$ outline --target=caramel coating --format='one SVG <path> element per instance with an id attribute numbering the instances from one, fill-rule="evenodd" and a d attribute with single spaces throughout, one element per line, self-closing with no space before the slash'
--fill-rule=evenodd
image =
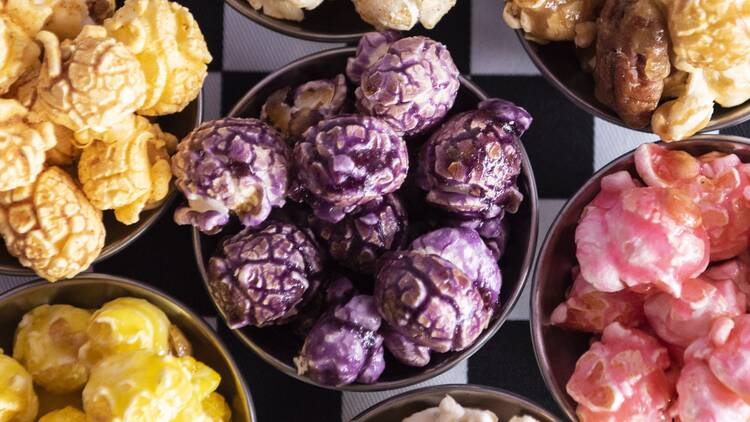
<path id="1" fill-rule="evenodd" d="M 71 278 L 90 266 L 100 252 L 104 243 L 105 231 L 100 212 L 92 206 L 68 174 L 58 167 L 51 167 L 41 173 L 33 184 L 9 191 L 0 192 L 0 232 L 5 240 L 8 252 L 19 259 L 22 265 L 32 268 L 39 276 L 53 282 L 63 278 Z"/>
<path id="2" fill-rule="evenodd" d="M 39 47 L 29 35 L 6 14 L 0 10 L 0 95 L 8 92 L 10 88 L 38 58 L 40 51 Z"/>
<path id="3" fill-rule="evenodd" d="M 750 60 L 741 64 L 722 71 L 717 71 L 709 69 L 704 69 L 704 76 L 711 92 L 715 98 L 715 101 L 723 107 L 733 107 L 741 104 L 750 99 Z"/>
<path id="4" fill-rule="evenodd" d="M 33 110 L 49 121 L 73 130 L 81 146 L 87 145 L 95 139 L 100 139 L 113 128 L 129 128 L 132 124 L 132 113 L 142 105 L 146 97 L 146 81 L 138 61 L 128 49 L 116 40 L 108 36 L 104 27 L 88 25 L 74 40 L 67 40 L 60 44 L 54 34 L 42 30 L 36 38 L 45 45 L 45 55 L 37 88 L 37 97 Z"/>
<path id="5" fill-rule="evenodd" d="M 17 101 L 0 99 L 0 191 L 6 191 L 27 185 L 33 182 L 42 170 L 45 159 L 45 152 L 53 147 L 56 143 L 53 127 L 50 123 L 31 123 L 28 118 L 28 110 Z"/>
<path id="6" fill-rule="evenodd" d="M 94 206 L 102 210 L 114 209 L 116 219 L 125 224 L 132 224 L 138 221 L 140 212 L 146 207 L 152 206 L 162 200 L 168 192 L 172 175 L 168 149 L 174 149 L 178 140 L 173 136 L 162 132 L 158 125 L 153 125 L 144 117 L 135 117 L 136 126 L 130 138 L 110 143 L 96 141 L 83 150 L 78 165 L 78 176 L 84 192 Z"/>
<path id="7" fill-rule="evenodd" d="M 46 414 L 39 419 L 38 422 L 87 422 L 88 420 L 85 414 L 80 410 L 71 406 L 69 406 L 64 408 L 52 411 Z"/>
<path id="8" fill-rule="evenodd" d="M 135 56 L 140 63 L 146 78 L 147 85 L 146 100 L 138 109 L 139 115 L 158 116 L 180 112 L 198 96 L 207 73 L 207 65 L 212 59 L 200 28 L 188 9 L 175 3 L 164 0 L 127 0 L 111 19 L 107 19 L 104 24 L 110 35 L 125 45 Z"/>
<path id="9" fill-rule="evenodd" d="M 699 70 L 689 75 L 685 93 L 676 99 L 665 103 L 658 107 L 652 117 L 652 130 L 664 140 L 669 141 L 681 140 L 691 136 L 705 127 L 710 121 L 714 108 L 714 97 L 710 90 L 703 72 Z"/>
<path id="10" fill-rule="evenodd" d="M 6 12 L 31 38 L 43 29 L 54 33 L 62 39 L 73 38 L 79 34 L 85 24 L 93 22 L 100 23 L 106 18 L 110 16 L 114 10 L 115 4 L 114 0 L 6 0 L 3 6 Z"/>
<path id="11" fill-rule="evenodd" d="M 0 349 L 0 391 L 0 422 L 30 422 L 34 421 L 38 412 L 38 399 L 34 391 L 32 379 L 29 373 L 16 361 L 8 356 L 4 355 L 2 349 Z"/>
<path id="12" fill-rule="evenodd" d="M 16 331 L 13 352 L 13 357 L 30 372 L 35 383 L 50 392 L 58 394 L 64 394 L 76 391 L 83 387 L 88 378 L 88 369 L 78 360 L 78 353 L 86 338 L 86 328 L 92 315 L 89 311 L 66 305 L 40 305 L 24 315 Z"/>
<path id="13" fill-rule="evenodd" d="M 62 126 L 53 124 L 55 136 L 57 141 L 54 147 L 46 152 L 46 164 L 56 166 L 71 166 L 81 156 L 82 150 L 76 146 L 76 141 L 74 136 L 74 132 L 67 128 Z"/>
<path id="14" fill-rule="evenodd" d="M 522 29 L 527 39 L 543 44 L 552 41 L 559 41 L 574 40 L 577 34 L 576 29 L 580 31 L 591 31 L 591 26 L 578 26 L 580 23 L 592 22 L 596 20 L 596 13 L 603 0 L 507 0 L 502 14 L 505 21 L 512 29 Z M 591 41 L 594 37 L 590 32 L 586 32 L 579 35 L 580 39 Z"/>
<path id="15" fill-rule="evenodd" d="M 634 128 L 644 127 L 650 122 L 652 113 L 656 108 L 661 98 L 665 79 L 671 72 L 668 49 L 669 42 L 666 24 L 659 8 L 653 0 L 606 0 L 597 24 L 596 64 L 594 72 L 596 98 L 617 112 L 627 125 Z"/>
<path id="16" fill-rule="evenodd" d="M 712 69 L 721 71 L 744 63 L 750 55 L 750 2 L 731 0 L 673 0 L 666 2 L 669 28 L 676 58 L 675 66 L 680 70 L 691 71 L 700 68 Z"/>

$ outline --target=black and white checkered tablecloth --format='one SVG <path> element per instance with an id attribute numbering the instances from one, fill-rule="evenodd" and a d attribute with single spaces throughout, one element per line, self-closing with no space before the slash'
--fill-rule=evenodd
<path id="1" fill-rule="evenodd" d="M 621 154 L 655 137 L 618 127 L 592 116 L 577 108 L 545 81 L 524 53 L 514 33 L 501 20 L 501 0 L 459 0 L 458 4 L 430 35 L 448 46 L 460 70 L 480 85 L 489 95 L 508 99 L 528 109 L 536 119 L 523 140 L 532 162 L 540 193 L 540 240 L 564 202 L 594 171 Z M 307 54 L 340 46 L 298 40 L 274 33 L 251 22 L 219 0 L 177 0 L 191 9 L 202 27 L 214 58 L 205 86 L 205 119 L 213 119 L 225 114 L 244 93 L 270 71 Z M 219 324 L 219 333 L 229 345 L 244 374 L 252 394 L 260 421 L 286 422 L 307 421 L 347 421 L 362 410 L 400 391 L 373 393 L 340 393 L 316 388 L 287 377 L 263 362 Z M 96 266 L 95 271 L 120 275 L 148 282 L 171 293 L 198 312 L 210 318 L 214 313 L 193 260 L 189 229 L 176 226 L 167 215 L 153 228 L 124 252 Z M 545 387 L 534 359 L 528 324 L 528 287 L 509 320 L 494 338 L 468 361 L 426 384 L 475 383 L 501 387 L 531 398 L 547 408 L 560 412 Z M 0 293 L 27 280 L 0 276 Z M 741 135 L 750 133 L 750 124 L 721 132 Z"/>

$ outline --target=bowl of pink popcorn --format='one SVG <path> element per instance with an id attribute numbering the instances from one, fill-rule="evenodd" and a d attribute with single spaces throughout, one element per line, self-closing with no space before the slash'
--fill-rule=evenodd
<path id="1" fill-rule="evenodd" d="M 750 421 L 750 315 L 748 311 L 750 283 L 750 139 L 719 135 L 702 135 L 681 142 L 644 144 L 601 169 L 568 201 L 553 224 L 540 251 L 532 288 L 532 330 L 535 352 L 546 384 L 569 418 L 588 422 L 609 421 Z"/>

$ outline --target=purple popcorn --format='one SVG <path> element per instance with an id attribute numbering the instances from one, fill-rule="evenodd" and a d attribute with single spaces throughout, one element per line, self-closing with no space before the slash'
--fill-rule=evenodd
<path id="1" fill-rule="evenodd" d="M 437 255 L 410 251 L 390 253 L 384 256 L 377 271 L 374 292 L 375 300 L 378 310 L 386 323 L 393 329 L 422 346 L 428 347 L 438 352 L 459 351 L 467 348 L 476 340 L 489 323 L 492 313 L 486 309 L 482 295 L 475 282 L 468 277 L 461 269 Z"/>
<path id="2" fill-rule="evenodd" d="M 414 240 L 409 248 L 411 252 L 436 255 L 451 263 L 463 272 L 473 282 L 483 298 L 485 310 L 492 316 L 497 306 L 502 282 L 501 273 L 496 260 L 491 251 L 480 236 L 475 230 L 464 228 L 442 228 L 424 235 Z"/>
<path id="3" fill-rule="evenodd" d="M 393 42 L 383 56 L 362 73 L 360 86 L 356 90 L 357 106 L 361 113 L 384 119 L 395 131 L 408 137 L 413 137 L 422 133 L 439 123 L 453 106 L 460 86 L 459 73 L 448 50 L 444 45 L 425 37 L 415 36 Z"/>
<path id="4" fill-rule="evenodd" d="M 430 361 L 430 353 L 431 351 L 429 347 L 420 346 L 409 338 L 387 327 L 384 331 L 384 346 L 398 361 L 408 366 L 417 367 L 425 367 Z"/>
<path id="5" fill-rule="evenodd" d="M 347 87 L 344 75 L 340 74 L 330 80 L 317 80 L 308 82 L 294 89 L 288 87 L 277 91 L 270 96 L 262 108 L 261 119 L 269 123 L 293 141 L 300 139 L 306 130 L 324 119 L 332 117 L 340 113 L 345 103 L 347 95 Z"/>
<path id="6" fill-rule="evenodd" d="M 294 196 L 296 200 L 303 200 L 309 204 L 318 218 L 333 223 L 338 222 L 361 205 L 397 190 L 405 180 L 409 164 L 406 143 L 389 126 L 379 119 L 363 116 L 347 115 L 324 120 L 306 132 L 303 140 L 295 146 L 293 157 L 297 172 Z"/>
<path id="7" fill-rule="evenodd" d="M 395 31 L 385 31 L 381 32 L 373 32 L 367 33 L 360 39 L 355 57 L 349 58 L 347 63 L 346 74 L 351 81 L 356 84 L 360 83 L 362 74 L 382 57 L 383 57 L 392 43 L 401 38 L 400 32 Z"/>
<path id="8" fill-rule="evenodd" d="M 531 117 L 526 111 L 504 100 L 491 99 L 481 102 L 478 110 L 466 112 L 453 117 L 437 130 L 423 146 L 420 152 L 417 174 L 417 182 L 422 189 L 428 192 L 426 200 L 439 207 L 464 218 L 475 218 L 488 219 L 499 216 L 505 211 L 512 213 L 516 212 L 523 198 L 516 184 L 522 165 L 520 137 L 530 125 Z"/>
<path id="9" fill-rule="evenodd" d="M 176 185 L 186 197 L 188 205 L 179 208 L 174 214 L 175 223 L 193 225 L 205 234 L 216 234 L 229 220 L 229 213 L 234 212 L 246 227 L 255 227 L 264 222 L 273 208 L 284 206 L 288 183 L 288 162 L 290 153 L 281 135 L 271 127 L 257 119 L 227 118 L 204 123 L 188 135 L 178 146 L 177 152 L 172 159 L 172 169 L 176 179 Z"/>
<path id="10" fill-rule="evenodd" d="M 388 251 L 400 249 L 406 246 L 408 218 L 401 202 L 393 193 L 366 203 L 337 223 L 332 224 L 318 218 L 310 217 L 311 225 L 324 245 L 326 245 L 332 258 L 343 266 L 352 270 L 365 273 L 372 273 L 375 269 L 375 260 Z"/>
<path id="11" fill-rule="evenodd" d="M 313 297 L 321 283 L 323 266 L 323 257 L 311 233 L 286 223 L 272 222 L 262 229 L 247 228 L 223 242 L 219 252 L 208 261 L 209 290 L 217 305 L 223 312 L 231 329 L 250 325 L 261 327 L 266 325 L 284 323 L 297 314 L 302 306 Z"/>
<path id="12" fill-rule="evenodd" d="M 357 293 L 352 282 L 347 278 L 342 276 L 334 278 L 326 284 L 324 288 L 319 289 L 319 293 L 314 296 L 301 310 L 300 314 L 294 321 L 292 325 L 295 333 L 305 337 L 323 313 L 328 309 L 347 302 Z"/>
<path id="13" fill-rule="evenodd" d="M 299 356 L 294 359 L 299 374 L 309 376 L 312 380 L 321 384 L 339 386 L 356 382 L 369 384 L 377 381 L 385 367 L 383 355 L 383 338 L 378 332 L 381 325 L 381 318 L 377 311 L 372 296 L 357 295 L 344 304 L 336 307 L 322 316 L 313 327 L 307 336 Z"/>

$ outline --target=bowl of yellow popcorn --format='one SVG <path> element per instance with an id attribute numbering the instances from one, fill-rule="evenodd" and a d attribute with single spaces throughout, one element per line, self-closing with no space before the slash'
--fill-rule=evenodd
<path id="1" fill-rule="evenodd" d="M 169 0 L 128 0 L 117 10 L 113 0 L 12 0 L 0 3 L 0 233 L 6 247 L 0 247 L 0 273 L 16 275 L 35 274 L 50 281 L 74 277 L 95 262 L 111 256 L 133 241 L 159 218 L 172 196 L 171 156 L 178 141 L 200 123 L 202 112 L 201 91 L 211 57 L 201 30 L 189 10 Z"/>
<path id="2" fill-rule="evenodd" d="M 407 31 L 420 24 L 427 29 L 433 29 L 442 18 L 446 14 L 455 6 L 457 0 L 225 0 L 234 9 L 254 22 L 274 31 L 293 37 L 320 42 L 345 43 L 357 42 L 365 33 L 375 30 L 389 30 Z"/>
<path id="3" fill-rule="evenodd" d="M 683 140 L 695 134 L 731 127 L 750 119 L 750 34 L 746 23 L 750 16 L 750 3 L 727 0 L 676 0 L 663 3 L 651 0 L 506 0 L 502 12 L 504 22 L 517 31 L 523 47 L 546 79 L 579 107 L 596 116 L 618 125 L 656 134 L 664 141 Z"/>
<path id="4" fill-rule="evenodd" d="M 164 293 L 138 282 L 100 274 L 87 274 L 64 283 L 54 284 L 40 281 L 22 286 L 0 296 L 0 351 L 0 385 L 7 386 L 0 395 L 0 422 L 55 422 L 135 420 L 189 422 L 253 422 L 255 418 L 251 397 L 236 365 L 223 343 L 207 324 L 182 304 Z"/>

